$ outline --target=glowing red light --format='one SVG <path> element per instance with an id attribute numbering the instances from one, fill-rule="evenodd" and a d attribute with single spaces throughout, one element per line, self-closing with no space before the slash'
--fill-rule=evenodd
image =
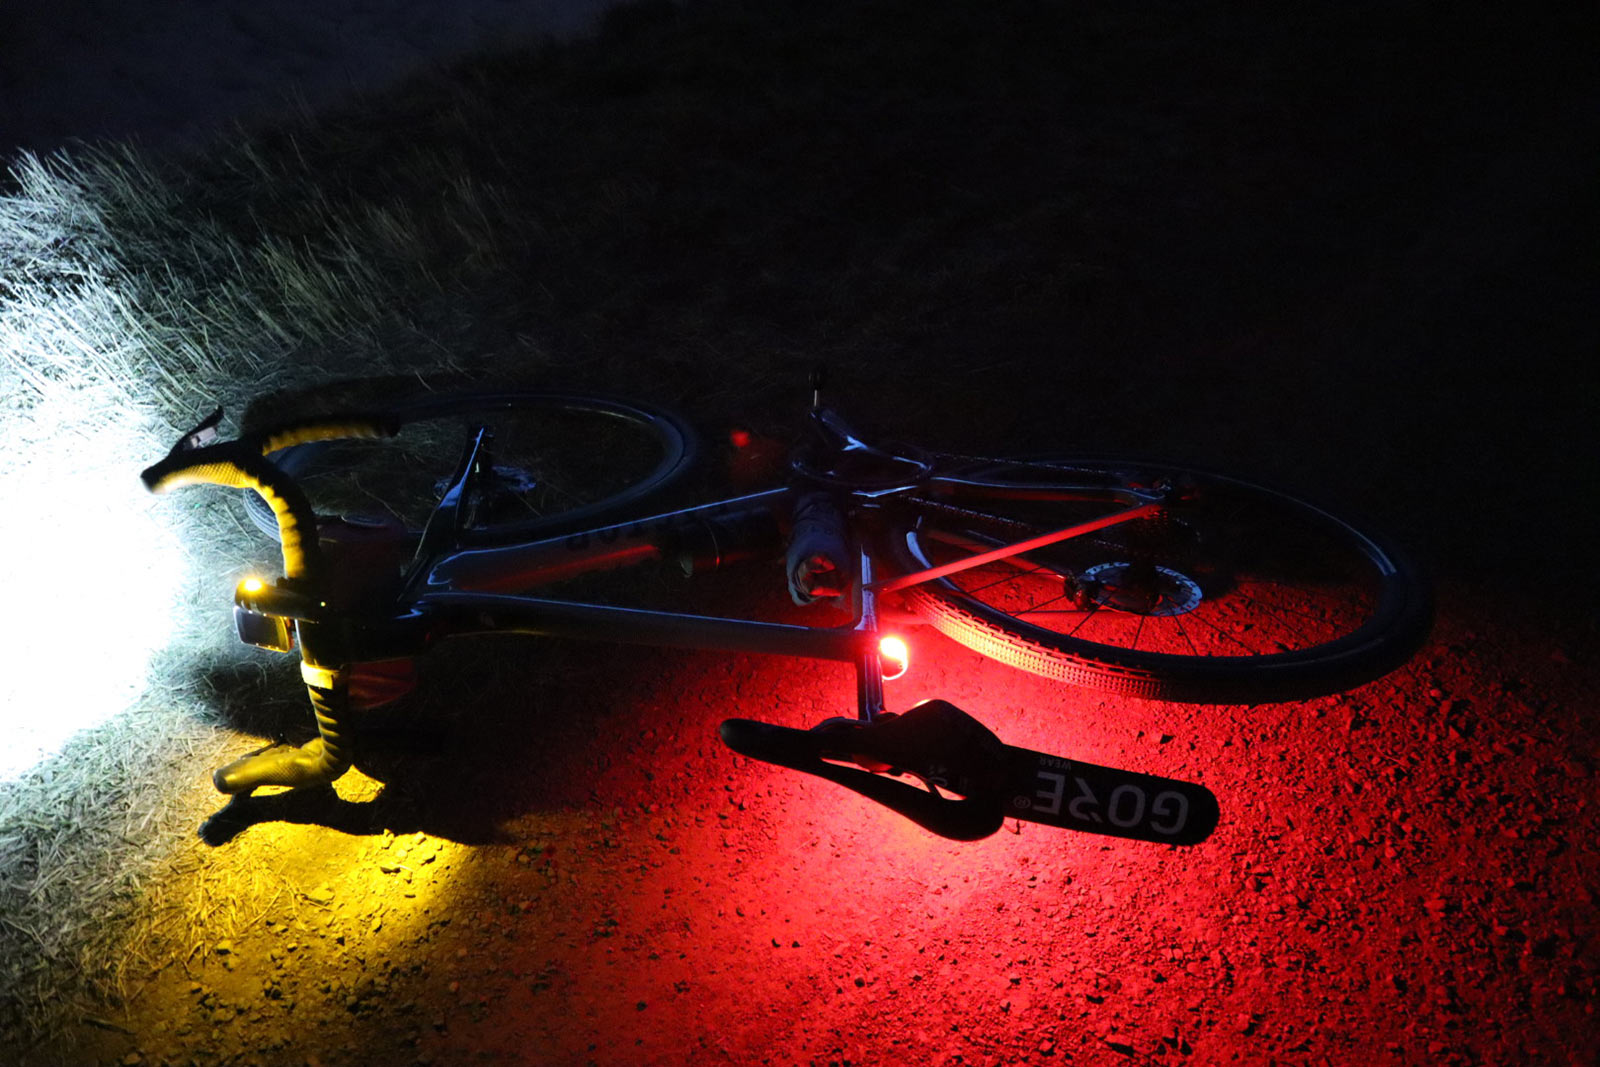
<path id="1" fill-rule="evenodd" d="M 736 449 L 746 449 L 750 444 L 752 439 L 749 431 L 742 429 L 733 429 L 729 435 L 729 441 Z"/>
<path id="2" fill-rule="evenodd" d="M 887 680 L 895 679 L 905 674 L 909 666 L 909 650 L 905 641 L 898 636 L 890 635 L 880 638 L 879 649 L 882 676 Z"/>

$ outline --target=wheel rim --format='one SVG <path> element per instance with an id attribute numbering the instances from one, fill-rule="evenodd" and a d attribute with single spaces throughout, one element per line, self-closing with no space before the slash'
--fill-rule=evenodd
<path id="1" fill-rule="evenodd" d="M 480 424 L 490 429 L 491 472 L 460 540 L 468 545 L 555 534 L 639 502 L 672 482 L 691 460 L 693 442 L 679 422 L 625 400 L 558 394 L 433 395 L 395 408 L 402 427 L 394 439 L 343 441 L 293 447 L 268 457 L 303 486 L 317 513 L 395 520 L 418 532 L 455 472 L 464 446 Z M 252 519 L 272 534 L 276 524 L 259 500 L 247 500 Z"/>
<path id="2" fill-rule="evenodd" d="M 1313 504 L 1235 479 L 1165 466 L 1131 465 L 1130 482 L 1180 474 L 1201 495 L 1175 512 L 1184 518 L 1167 528 L 1112 528 L 1123 533 L 1082 539 L 941 579 L 914 596 L 926 610 L 930 598 L 946 600 L 995 629 L 1087 661 L 1086 670 L 1164 679 L 1169 683 L 1151 688 L 1170 699 L 1221 700 L 1234 680 L 1247 677 L 1252 687 L 1278 686 L 1277 699 L 1315 687 L 1327 691 L 1341 683 L 1314 686 L 1313 678 L 1392 668 L 1399 631 L 1420 631 L 1425 610 L 1395 578 L 1393 551 Z M 970 525 L 950 531 L 949 520 L 926 520 L 906 532 L 904 546 L 910 567 L 936 566 L 979 547 L 1021 540 L 1024 527 L 1044 531 L 1089 517 L 1060 502 L 1045 504 L 1009 501 L 993 505 L 1030 520 L 1030 526 L 984 531 Z M 1063 477 L 1058 473 L 1029 474 L 1030 468 L 994 467 L 965 477 L 1020 476 L 1014 487 Z M 1138 572 L 1147 575 L 1143 592 L 1130 592 L 1128 578 Z M 1105 503 L 1080 505 L 1104 513 Z M 1271 530 L 1270 540 L 1251 531 Z"/>

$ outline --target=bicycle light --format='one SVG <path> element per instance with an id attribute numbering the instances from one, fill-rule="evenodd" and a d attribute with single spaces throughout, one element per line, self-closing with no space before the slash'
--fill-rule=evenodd
<path id="1" fill-rule="evenodd" d="M 277 652 L 293 651 L 295 640 L 293 624 L 290 619 L 268 614 L 260 608 L 259 601 L 270 593 L 272 588 L 260 578 L 251 576 L 240 581 L 235 593 L 234 619 L 237 634 L 242 642 Z"/>
<path id="2" fill-rule="evenodd" d="M 882 677 L 887 680 L 893 680 L 905 674 L 909 666 L 909 651 L 906 642 L 898 636 L 889 635 L 881 638 L 879 644 L 879 651 Z"/>

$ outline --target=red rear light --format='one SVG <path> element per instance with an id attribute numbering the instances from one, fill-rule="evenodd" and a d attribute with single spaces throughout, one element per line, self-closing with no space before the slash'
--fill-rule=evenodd
<path id="1" fill-rule="evenodd" d="M 888 635 L 880 638 L 879 649 L 882 676 L 887 680 L 893 680 L 905 674 L 909 666 L 909 651 L 906 643 L 900 636 Z"/>

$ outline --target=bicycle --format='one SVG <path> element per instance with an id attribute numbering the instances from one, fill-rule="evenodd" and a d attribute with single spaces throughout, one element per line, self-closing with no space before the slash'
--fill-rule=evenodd
<path id="1" fill-rule="evenodd" d="M 1245 703 L 1307 699 L 1365 683 L 1403 664 L 1423 641 L 1432 610 L 1418 570 L 1388 541 L 1295 496 L 1226 475 L 1151 461 L 1048 455 L 995 460 L 866 442 L 827 404 L 814 382 L 805 441 L 791 453 L 781 485 L 654 513 L 644 507 L 680 480 L 696 458 L 695 438 L 683 421 L 651 406 L 608 397 L 522 391 L 428 395 L 370 412 L 297 421 L 223 442 L 218 409 L 141 475 L 152 492 L 203 483 L 245 490 L 250 517 L 281 540 L 283 576 L 242 580 L 235 593 L 235 627 L 245 643 L 299 655 L 319 733 L 303 746 L 271 745 L 215 771 L 220 792 L 247 795 L 260 786 L 326 787 L 353 764 L 353 715 L 398 699 L 415 684 L 415 660 L 441 639 L 507 633 L 809 657 L 854 665 L 857 710 L 806 730 L 736 718 L 722 723 L 721 740 L 737 753 L 834 781 L 949 839 L 974 840 L 995 832 L 1007 818 L 1181 846 L 1204 841 L 1221 817 L 1215 796 L 1201 785 L 1009 747 L 971 715 L 937 698 L 896 714 L 885 706 L 883 682 L 907 657 L 879 625 L 883 606 L 897 600 L 904 613 L 1000 662 L 1057 680 L 1136 697 L 1186 702 Z M 685 574 L 780 558 L 796 605 L 832 604 L 849 621 L 831 626 L 726 618 L 537 595 L 599 574 L 673 563 Z M 446 445 L 460 456 L 442 481 L 422 467 Z M 329 513 L 384 500 L 383 514 Z"/>

